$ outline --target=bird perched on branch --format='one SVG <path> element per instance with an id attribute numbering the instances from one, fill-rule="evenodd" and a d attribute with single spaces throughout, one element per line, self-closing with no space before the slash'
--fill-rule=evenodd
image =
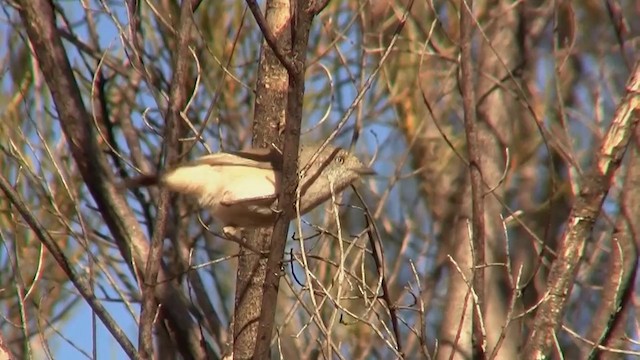
<path id="1" fill-rule="evenodd" d="M 196 200 L 200 206 L 205 208 L 225 227 L 238 227 L 249 228 L 269 226 L 275 223 L 277 199 L 282 187 L 282 154 L 274 149 L 253 149 L 228 153 L 223 152 L 207 155 L 186 163 L 163 173 L 151 175 L 142 175 L 126 180 L 123 186 L 130 187 L 152 186 L 156 185 L 164 187 L 174 192 L 190 196 Z M 341 148 L 327 146 L 322 150 L 311 165 L 307 165 L 319 148 L 318 145 L 301 146 L 299 158 L 299 170 L 307 168 L 299 183 L 301 194 L 299 210 L 301 214 L 305 214 L 330 198 L 332 193 L 338 194 L 360 177 L 374 173 L 371 169 L 363 164 L 358 158 Z"/>

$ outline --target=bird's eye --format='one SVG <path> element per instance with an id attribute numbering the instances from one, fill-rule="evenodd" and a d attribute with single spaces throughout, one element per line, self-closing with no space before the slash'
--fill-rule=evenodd
<path id="1" fill-rule="evenodd" d="M 338 156 L 337 155 L 336 160 L 339 164 L 343 164 L 345 160 L 344 156 Z"/>

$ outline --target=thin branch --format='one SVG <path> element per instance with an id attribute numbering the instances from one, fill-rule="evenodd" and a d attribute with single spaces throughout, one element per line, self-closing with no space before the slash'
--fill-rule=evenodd
<path id="1" fill-rule="evenodd" d="M 473 21 L 473 0 L 465 0 L 460 6 L 460 20 L 461 74 L 460 85 L 464 111 L 464 123 L 467 145 L 469 164 L 469 171 L 472 199 L 472 229 L 473 287 L 476 297 L 477 304 L 473 308 L 481 311 L 474 311 L 473 322 L 473 358 L 484 358 L 486 349 L 486 340 L 482 335 L 481 323 L 482 317 L 486 310 L 484 293 L 485 281 L 484 271 L 485 265 L 485 243 L 486 239 L 484 211 L 484 194 L 480 145 L 478 139 L 480 130 L 477 123 L 474 81 L 475 70 L 473 64 L 472 47 Z"/>
<path id="2" fill-rule="evenodd" d="M 140 355 L 137 351 L 124 332 L 117 324 L 108 312 L 96 298 L 88 279 L 83 276 L 76 273 L 69 263 L 64 253 L 57 243 L 49 234 L 31 213 L 20 197 L 13 189 L 10 183 L 4 176 L 0 174 L 0 188 L 30 227 L 36 236 L 44 245 L 56 261 L 65 274 L 87 303 L 95 314 L 99 317 L 107 329 L 120 345 L 124 351 L 130 358 L 141 359 Z"/>
<path id="3" fill-rule="evenodd" d="M 385 267 L 384 254 L 379 231 L 374 219 L 363 198 L 359 191 L 352 184 L 352 189 L 358 198 L 361 204 L 365 209 L 365 221 L 373 257 L 377 272 L 381 279 L 384 299 L 387 304 L 397 346 L 398 353 L 401 354 L 401 358 L 405 357 L 402 348 L 402 336 L 399 327 L 396 302 L 392 300 L 385 271 Z"/>
<path id="4" fill-rule="evenodd" d="M 51 2 L 47 0 L 20 1 L 20 14 L 40 67 L 51 93 L 65 138 L 79 171 L 105 222 L 129 268 L 134 274 L 145 266 L 149 251 L 149 243 L 142 231 L 133 212 L 126 202 L 123 193 L 115 186 L 110 169 L 104 154 L 98 147 L 90 122 L 91 117 L 85 107 L 68 58 L 57 28 Z M 189 311 L 189 305 L 181 289 L 160 269 L 159 282 L 154 294 L 163 305 L 165 315 L 175 329 L 175 334 L 185 346 L 180 349 L 185 357 L 202 358 L 214 353 L 209 344 L 204 340 L 201 331 L 194 323 Z"/>
<path id="5" fill-rule="evenodd" d="M 587 240 L 590 236 L 596 220 L 600 214 L 602 205 L 609 190 L 614 173 L 619 167 L 640 116 L 640 62 L 637 62 L 626 87 L 627 92 L 615 112 L 612 122 L 596 156 L 596 161 L 580 182 L 582 186 L 569 217 L 566 228 L 561 240 L 558 256 L 551 267 L 548 284 L 548 293 L 538 310 L 532 327 L 533 331 L 524 349 L 524 359 L 534 359 L 547 358 L 556 345 L 555 336 L 560 329 L 565 311 L 565 306 L 571 292 Z"/>
<path id="6" fill-rule="evenodd" d="M 183 1 L 181 7 L 179 30 L 177 32 L 176 64 L 169 94 L 169 106 L 167 110 L 165 130 L 165 167 L 169 167 L 177 163 L 179 156 L 179 143 L 181 124 L 181 114 L 187 104 L 188 98 L 186 90 L 189 86 L 189 78 L 190 57 L 189 45 L 193 16 L 190 2 Z M 163 188 L 160 193 L 154 231 L 143 277 L 142 291 L 143 295 L 140 319 L 139 339 L 141 351 L 145 352 L 145 357 L 153 354 L 152 328 L 158 311 L 156 299 L 154 294 L 162 257 L 163 243 L 165 236 L 169 214 L 170 200 L 169 191 Z M 131 17 L 138 17 L 138 13 L 130 12 Z"/>

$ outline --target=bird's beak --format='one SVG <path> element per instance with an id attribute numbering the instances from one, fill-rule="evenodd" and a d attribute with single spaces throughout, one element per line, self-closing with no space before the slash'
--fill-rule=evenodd
<path id="1" fill-rule="evenodd" d="M 371 175 L 375 175 L 378 173 L 369 167 L 362 167 L 354 169 L 355 172 L 362 176 Z"/>

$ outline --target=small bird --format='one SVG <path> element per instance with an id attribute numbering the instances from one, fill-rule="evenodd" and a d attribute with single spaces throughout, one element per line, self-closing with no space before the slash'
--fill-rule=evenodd
<path id="1" fill-rule="evenodd" d="M 274 149 L 250 149 L 250 150 L 227 153 L 223 152 L 207 155 L 186 163 L 161 174 L 139 176 L 126 180 L 124 184 L 128 188 L 159 185 L 174 192 L 190 196 L 198 201 L 199 206 L 207 209 L 225 228 L 230 227 L 252 228 L 270 226 L 275 222 L 277 198 L 282 186 L 282 155 Z M 330 198 L 332 193 L 338 194 L 361 176 L 375 174 L 371 169 L 363 164 L 358 158 L 341 148 L 328 146 L 319 154 L 311 166 L 306 166 L 319 148 L 319 144 L 305 146 L 301 145 L 299 160 L 299 169 L 308 168 L 299 184 L 301 190 L 300 207 L 300 215 L 305 214 Z"/>

